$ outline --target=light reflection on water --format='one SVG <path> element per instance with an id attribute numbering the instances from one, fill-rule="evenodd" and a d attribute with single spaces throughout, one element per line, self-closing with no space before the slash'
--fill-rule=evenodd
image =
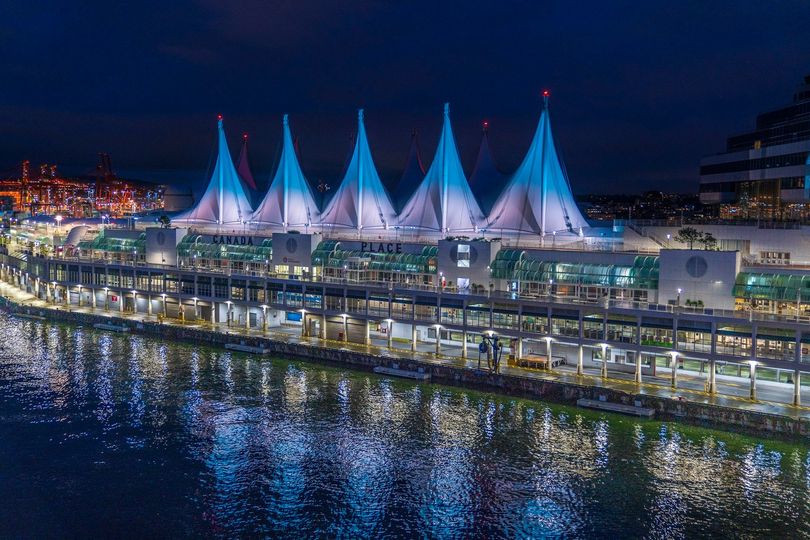
<path id="1" fill-rule="evenodd" d="M 30 536 L 193 535 L 380 536 L 479 537 L 525 536 L 688 538 L 698 536 L 810 536 L 810 453 L 802 444 L 763 442 L 749 437 L 669 423 L 640 421 L 466 390 L 394 380 L 296 361 L 259 359 L 215 349 L 0 316 L 0 464 L 0 536 Z"/>

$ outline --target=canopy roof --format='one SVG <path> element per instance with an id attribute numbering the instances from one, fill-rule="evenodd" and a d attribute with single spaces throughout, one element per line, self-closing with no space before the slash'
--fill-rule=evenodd
<path id="1" fill-rule="evenodd" d="M 198 203 L 191 209 L 178 215 L 171 220 L 178 223 L 227 224 L 243 223 L 250 218 L 252 211 L 249 199 L 243 187 L 230 155 L 224 131 L 222 117 L 218 118 L 218 154 L 216 164 L 209 185 Z"/>
<path id="2" fill-rule="evenodd" d="M 480 204 L 483 211 L 486 212 L 490 211 L 500 192 L 505 182 L 505 177 L 497 168 L 490 149 L 488 139 L 488 125 L 485 121 L 483 126 L 481 143 L 475 165 L 469 181 L 470 187 Z"/>
<path id="3" fill-rule="evenodd" d="M 244 183 L 245 188 L 250 191 L 255 191 L 258 189 L 250 169 L 248 154 L 248 135 L 244 133 L 242 147 L 238 158 L 236 167 L 240 178 L 241 178 Z"/>
<path id="4" fill-rule="evenodd" d="M 421 158 L 418 140 L 418 132 L 414 129 L 412 133 L 409 151 L 404 170 L 394 192 L 394 199 L 397 209 L 401 209 L 416 189 L 425 175 L 425 170 Z"/>
<path id="5" fill-rule="evenodd" d="M 432 163 L 424 179 L 404 207 L 399 217 L 399 226 L 424 231 L 452 232 L 475 231 L 484 223 L 484 217 L 469 187 L 460 162 L 449 119 L 449 104 L 444 105 L 444 123 L 437 150 Z"/>
<path id="6" fill-rule="evenodd" d="M 396 223 L 396 213 L 378 174 L 371 155 L 363 120 L 363 112 L 361 108 L 358 112 L 358 132 L 353 153 L 340 186 L 321 216 L 321 223 L 325 226 L 350 227 L 358 230 L 373 228 L 387 228 Z"/>
<path id="7" fill-rule="evenodd" d="M 274 177 L 263 200 L 253 214 L 251 221 L 258 224 L 281 226 L 285 228 L 302 226 L 306 227 L 318 222 L 319 218 L 319 212 L 308 182 L 300 167 L 294 148 L 288 121 L 288 115 L 284 114 L 283 119 L 283 145 L 280 161 Z"/>
<path id="8" fill-rule="evenodd" d="M 565 232 L 580 232 L 583 227 L 588 227 L 588 223 L 581 214 L 574 200 L 565 171 L 557 153 L 552 136 L 548 108 L 548 100 L 546 95 L 545 103 L 534 138 L 522 163 L 512 177 L 506 188 L 495 203 L 489 217 L 489 230 L 532 233 L 544 236 L 548 233 Z"/>

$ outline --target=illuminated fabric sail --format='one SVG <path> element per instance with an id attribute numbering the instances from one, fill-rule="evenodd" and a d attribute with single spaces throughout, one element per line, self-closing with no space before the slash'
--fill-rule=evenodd
<path id="1" fill-rule="evenodd" d="M 358 132 L 353 154 L 339 188 L 321 215 L 321 223 L 325 226 L 348 227 L 356 229 L 387 228 L 396 224 L 396 213 L 376 170 L 369 147 L 363 120 L 363 109 L 358 111 Z"/>
<path id="2" fill-rule="evenodd" d="M 222 117 L 218 121 L 218 154 L 216 164 L 209 185 L 198 203 L 191 209 L 172 219 L 173 222 L 184 224 L 234 224 L 243 223 L 249 219 L 252 213 L 252 208 L 233 163 L 228 147 L 224 131 Z"/>
<path id="3" fill-rule="evenodd" d="M 484 224 L 484 217 L 469 187 L 460 162 L 449 119 L 449 104 L 444 105 L 444 123 L 437 150 L 432 163 L 425 177 L 416 191 L 407 202 L 399 216 L 399 226 L 424 231 L 436 231 L 444 233 L 474 231 Z"/>
<path id="4" fill-rule="evenodd" d="M 248 135 L 244 133 L 242 147 L 236 165 L 237 171 L 245 186 L 248 191 L 256 191 L 257 187 L 250 168 L 248 156 Z"/>
<path id="5" fill-rule="evenodd" d="M 396 187 L 394 194 L 394 201 L 398 210 L 402 208 L 419 185 L 425 174 L 425 170 L 421 159 L 418 141 L 418 132 L 414 130 L 411 137 L 411 144 L 403 173 Z"/>
<path id="6" fill-rule="evenodd" d="M 568 232 L 581 234 L 582 229 L 589 226 L 577 207 L 565 172 L 554 145 L 549 118 L 547 95 L 545 103 L 534 138 L 522 163 L 513 175 L 509 183 L 496 202 L 489 216 L 489 231 L 532 233 L 544 236 L 551 233 Z"/>
<path id="7" fill-rule="evenodd" d="M 483 211 L 486 212 L 490 211 L 502 188 L 505 182 L 505 177 L 496 167 L 488 142 L 488 123 L 484 122 L 482 133 L 482 137 L 476 162 L 472 173 L 469 180 L 470 188 L 480 204 Z"/>
<path id="8" fill-rule="evenodd" d="M 280 161 L 274 177 L 264 198 L 253 214 L 251 222 L 262 225 L 280 226 L 286 229 L 290 227 L 307 227 L 319 221 L 319 212 L 308 182 L 303 173 L 297 159 L 288 122 L 288 115 L 283 116 L 283 145 Z"/>

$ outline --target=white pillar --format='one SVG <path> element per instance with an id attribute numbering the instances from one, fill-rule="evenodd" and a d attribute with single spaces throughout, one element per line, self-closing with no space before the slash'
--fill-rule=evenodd
<path id="1" fill-rule="evenodd" d="M 436 342 L 435 353 L 438 357 L 441 351 L 441 330 L 438 328 L 436 328 Z"/>
<path id="2" fill-rule="evenodd" d="M 119 292 L 118 298 L 119 302 L 119 312 L 122 313 L 124 312 L 124 299 L 123 292 Z"/>
<path id="3" fill-rule="evenodd" d="M 716 385 L 716 362 L 714 358 L 710 358 L 708 365 L 708 369 L 706 391 L 710 394 L 716 394 L 717 390 Z"/>
<path id="4" fill-rule="evenodd" d="M 584 358 L 584 349 L 583 345 L 579 345 L 578 350 L 578 356 L 577 363 L 576 374 L 581 376 L 584 372 L 584 364 L 583 366 Z"/>
<path id="5" fill-rule="evenodd" d="M 250 309 L 248 305 L 245 305 L 245 329 L 248 330 L 250 329 L 250 316 L 249 318 L 250 313 Z"/>
<path id="6" fill-rule="evenodd" d="M 344 315 L 343 320 L 343 340 L 344 342 L 348 342 L 348 317 Z"/>
<path id="7" fill-rule="evenodd" d="M 262 329 L 263 333 L 266 333 L 268 328 L 267 321 L 267 307 L 265 306 L 266 307 L 262 307 Z"/>
<path id="8" fill-rule="evenodd" d="M 371 337 L 370 335 L 371 321 L 367 320 L 366 322 L 365 329 L 365 343 L 367 346 L 371 345 Z"/>
<path id="9" fill-rule="evenodd" d="M 326 315 L 322 315 L 321 328 L 321 338 L 326 340 L 327 336 L 327 320 Z"/>
<path id="10" fill-rule="evenodd" d="M 147 313 L 150 317 L 153 314 L 152 297 L 151 295 L 147 295 L 147 300 L 148 304 L 147 309 Z"/>
<path id="11" fill-rule="evenodd" d="M 517 340 L 517 350 L 515 356 L 515 360 L 520 360 L 523 356 L 523 339 L 524 338 L 520 337 Z"/>
<path id="12" fill-rule="evenodd" d="M 393 321 L 389 319 L 388 324 L 387 341 L 387 345 L 388 349 L 392 349 L 393 347 Z"/>
<path id="13" fill-rule="evenodd" d="M 635 374 L 634 381 L 639 384 L 642 383 L 642 356 L 640 351 L 636 351 Z"/>
<path id="14" fill-rule="evenodd" d="M 607 366 L 608 360 L 608 347 L 603 345 L 602 350 L 602 357 L 601 374 L 601 378 L 605 380 L 608 376 L 608 371 Z"/>
<path id="15" fill-rule="evenodd" d="M 756 363 L 751 362 L 750 367 L 750 400 L 757 400 L 756 387 Z"/>
<path id="16" fill-rule="evenodd" d="M 678 364 L 677 355 L 673 354 L 671 357 L 671 388 L 676 389 L 677 387 L 677 370 Z"/>
<path id="17" fill-rule="evenodd" d="M 411 351 L 415 352 L 417 349 L 417 332 L 416 325 L 412 323 L 412 334 L 411 347 Z"/>
<path id="18" fill-rule="evenodd" d="M 96 309 L 97 305 L 96 290 L 92 289 L 91 288 L 92 302 L 92 308 L 95 309 Z"/>
<path id="19" fill-rule="evenodd" d="M 468 354 L 467 347 L 468 347 L 467 342 L 467 332 L 465 329 L 462 333 L 462 351 L 461 358 L 466 359 Z"/>
<path id="20" fill-rule="evenodd" d="M 794 373 L 794 390 L 793 403 L 796 407 L 801 405 L 801 372 L 797 369 Z"/>

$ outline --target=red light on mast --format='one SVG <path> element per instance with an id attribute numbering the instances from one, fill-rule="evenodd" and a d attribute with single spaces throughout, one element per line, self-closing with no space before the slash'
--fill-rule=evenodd
<path id="1" fill-rule="evenodd" d="M 246 140 L 248 139 L 248 134 L 246 133 L 243 134 L 243 139 Z"/>
<path id="2" fill-rule="evenodd" d="M 546 89 L 547 90 L 543 90 L 542 94 L 544 98 L 548 98 L 550 95 L 550 91 Z"/>
<path id="3" fill-rule="evenodd" d="M 217 117 L 218 120 L 221 121 L 223 120 L 223 116 L 222 114 L 218 114 Z"/>

